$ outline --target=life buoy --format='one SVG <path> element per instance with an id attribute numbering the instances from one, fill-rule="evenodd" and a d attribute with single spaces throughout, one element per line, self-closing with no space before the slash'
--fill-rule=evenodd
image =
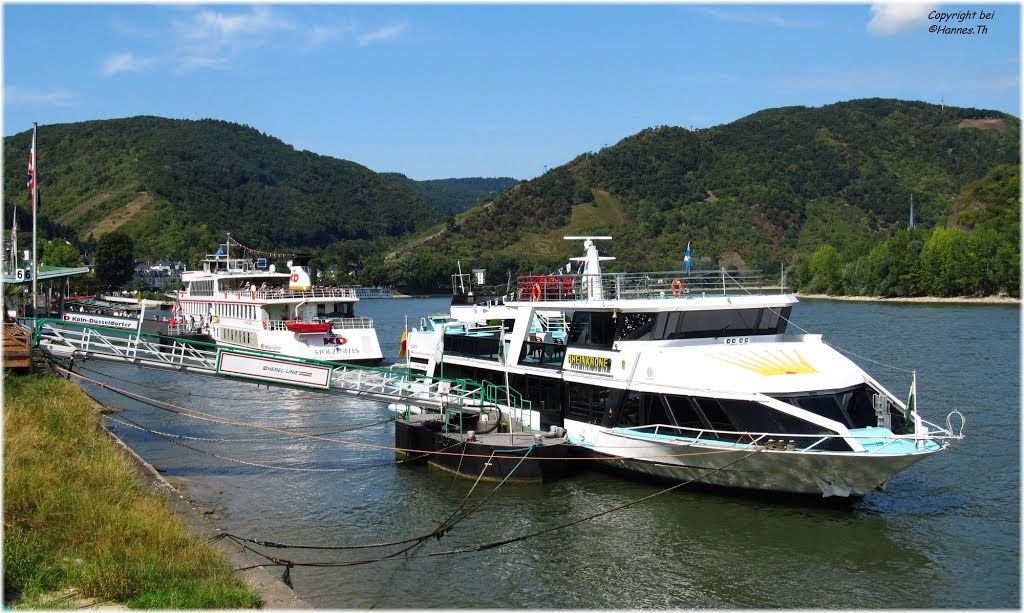
<path id="1" fill-rule="evenodd" d="M 531 291 L 532 301 L 539 301 L 541 296 L 541 288 L 539 283 L 534 283 Z"/>
<path id="2" fill-rule="evenodd" d="M 290 279 L 292 283 L 294 283 L 298 281 L 299 277 L 297 273 L 293 273 Z"/>
<path id="3" fill-rule="evenodd" d="M 671 285 L 673 296 L 679 297 L 682 292 L 683 286 L 681 281 L 678 278 L 673 280 Z"/>

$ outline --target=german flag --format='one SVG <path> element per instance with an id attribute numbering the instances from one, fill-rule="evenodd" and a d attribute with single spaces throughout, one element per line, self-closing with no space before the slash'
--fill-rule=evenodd
<path id="1" fill-rule="evenodd" d="M 398 358 L 402 358 L 405 357 L 407 346 L 407 323 L 403 329 L 403 331 L 401 338 L 400 346 L 398 354 Z"/>

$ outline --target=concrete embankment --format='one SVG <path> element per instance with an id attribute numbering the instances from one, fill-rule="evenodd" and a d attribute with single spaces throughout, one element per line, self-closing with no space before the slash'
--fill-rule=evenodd
<path id="1" fill-rule="evenodd" d="M 178 516 L 188 529 L 202 539 L 208 540 L 220 534 L 219 529 L 199 502 L 189 499 L 179 488 L 174 486 L 153 467 L 116 436 L 106 431 L 112 442 L 123 451 L 134 467 L 139 480 L 147 489 L 163 499 L 169 511 Z M 261 596 L 264 609 L 312 609 L 313 607 L 298 597 L 295 592 L 280 580 L 280 575 L 264 567 L 257 567 L 239 572 L 239 576 Z M 246 568 L 266 561 L 247 552 L 228 540 L 218 540 L 212 544 L 223 552 L 232 568 Z M 92 400 L 93 409 L 102 414 L 112 411 Z"/>

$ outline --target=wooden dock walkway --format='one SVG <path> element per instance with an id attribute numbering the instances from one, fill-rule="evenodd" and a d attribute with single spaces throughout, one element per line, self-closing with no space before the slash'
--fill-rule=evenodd
<path id="1" fill-rule="evenodd" d="M 27 329 L 16 323 L 2 323 L 2 330 L 3 368 L 31 368 L 31 361 L 30 335 Z"/>

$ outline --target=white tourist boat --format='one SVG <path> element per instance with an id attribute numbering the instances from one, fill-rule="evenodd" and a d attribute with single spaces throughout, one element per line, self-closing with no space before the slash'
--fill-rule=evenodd
<path id="1" fill-rule="evenodd" d="M 202 270 L 182 272 L 182 281 L 186 288 L 178 292 L 173 325 L 169 330 L 180 335 L 206 334 L 219 346 L 247 348 L 286 356 L 360 364 L 379 364 L 383 357 L 372 318 L 355 316 L 355 306 L 359 299 L 351 287 L 313 287 L 309 276 L 308 257 L 296 257 L 288 263 L 289 272 L 277 272 L 274 265 L 244 257 L 244 249 L 229 240 L 202 262 Z M 232 257 L 232 247 L 239 257 Z"/>
<path id="2" fill-rule="evenodd" d="M 963 414 L 951 412 L 944 428 L 924 420 L 916 409 L 916 382 L 906 404 L 816 334 L 789 332 L 791 308 L 799 301 L 792 295 L 757 291 L 756 279 L 724 273 L 602 273 L 596 240 L 611 237 L 565 237 L 584 240 L 586 274 L 529 275 L 515 286 L 488 293 L 458 277 L 450 314 L 424 319 L 408 336 L 410 370 L 447 379 L 463 378 L 509 386 L 529 401 L 514 425 L 540 434 L 562 434 L 575 450 L 611 467 L 662 478 L 765 491 L 856 498 L 882 486 L 893 474 L 949 446 L 951 440 L 962 438 Z"/>

